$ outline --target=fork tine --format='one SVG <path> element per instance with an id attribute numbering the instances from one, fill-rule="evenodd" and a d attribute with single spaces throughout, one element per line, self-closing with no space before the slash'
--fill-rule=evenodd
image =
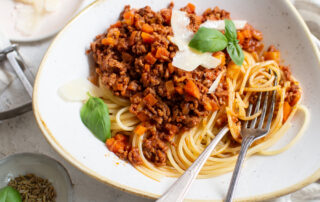
<path id="1" fill-rule="evenodd" d="M 254 114 L 255 114 L 259 111 L 260 107 L 261 98 L 262 96 L 262 92 L 260 92 L 259 95 L 258 99 L 256 103 Z M 256 124 L 257 118 L 259 117 L 257 117 L 251 121 L 250 128 L 254 128 Z"/>
<path id="2" fill-rule="evenodd" d="M 267 121 L 266 128 L 269 132 L 271 125 L 272 119 L 274 111 L 276 98 L 276 90 L 274 90 L 272 94 L 271 106 L 270 106 L 268 119 Z M 275 75 L 274 86 L 278 85 L 277 84 L 277 75 Z"/>
<path id="3" fill-rule="evenodd" d="M 247 112 L 247 116 L 250 116 L 252 109 L 253 106 L 250 102 Z M 248 122 L 249 121 L 245 121 L 243 127 L 246 128 L 247 128 Z"/>
<path id="4" fill-rule="evenodd" d="M 266 92 L 263 105 L 262 113 L 259 121 L 258 128 L 261 129 L 262 129 L 264 123 L 266 112 L 268 106 L 269 92 Z M 271 74 L 271 69 L 269 69 L 269 73 Z M 276 82 L 276 77 L 275 80 Z"/>
<path id="5" fill-rule="evenodd" d="M 266 92 L 263 105 L 262 112 L 259 122 L 258 127 L 260 129 L 262 128 L 265 118 L 267 108 L 268 104 L 268 102 L 269 92 Z"/>

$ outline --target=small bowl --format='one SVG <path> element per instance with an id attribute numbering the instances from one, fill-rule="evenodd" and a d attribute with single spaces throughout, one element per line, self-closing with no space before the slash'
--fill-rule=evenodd
<path id="1" fill-rule="evenodd" d="M 0 160 L 0 188 L 7 186 L 8 182 L 16 177 L 30 173 L 32 173 L 38 176 L 49 180 L 55 188 L 57 195 L 56 202 L 72 202 L 73 188 L 72 183 L 69 175 L 67 171 L 59 162 L 52 158 L 42 154 L 30 153 L 20 153 L 18 154 L 11 155 Z"/>

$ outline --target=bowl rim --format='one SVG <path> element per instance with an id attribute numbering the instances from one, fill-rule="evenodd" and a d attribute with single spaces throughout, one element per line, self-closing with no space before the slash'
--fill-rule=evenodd
<path id="1" fill-rule="evenodd" d="M 97 4 L 108 1 L 106 0 L 96 0 L 87 6 L 71 19 L 57 35 L 52 42 L 46 52 L 41 62 L 35 79 L 33 95 L 32 101 L 33 107 L 33 111 L 37 124 L 44 136 L 47 141 L 54 149 L 58 153 L 67 161 L 72 165 L 87 175 L 105 184 L 117 189 L 139 196 L 147 198 L 155 199 L 160 197 L 160 195 L 152 193 L 139 189 L 127 186 L 119 183 L 115 181 L 109 179 L 97 173 L 81 163 L 76 159 L 68 152 L 61 146 L 47 126 L 45 122 L 42 118 L 39 111 L 38 106 L 37 93 L 38 89 L 39 81 L 44 64 L 47 58 L 54 46 L 56 41 L 74 21 L 76 21 L 80 15 L 81 15 Z M 250 197 L 236 198 L 235 201 L 259 201 L 266 200 L 282 196 L 296 191 L 316 181 L 320 178 L 320 168 L 318 168 L 313 174 L 297 183 L 288 187 L 272 192 L 266 194 L 258 195 Z M 298 21 L 303 27 L 302 31 L 306 33 L 307 37 L 311 44 L 314 53 L 316 54 L 318 62 L 320 68 L 320 54 L 319 50 L 313 42 L 311 37 L 311 33 L 303 19 L 293 4 L 290 0 L 284 0 L 284 2 L 292 12 Z M 222 201 L 224 200 L 204 200 L 186 199 L 186 201 Z"/>
<path id="2" fill-rule="evenodd" d="M 73 199 L 73 184 L 70 175 L 68 171 L 63 165 L 62 163 L 61 163 L 57 160 L 45 154 L 39 153 L 26 152 L 22 152 L 20 153 L 16 153 L 0 158 L 0 164 L 4 164 L 11 160 L 14 160 L 14 158 L 21 157 L 25 157 L 27 156 L 36 159 L 44 159 L 48 161 L 50 161 L 57 165 L 60 170 L 59 172 L 63 174 L 66 179 L 66 184 L 68 187 L 68 197 L 69 201 L 72 201 Z"/>

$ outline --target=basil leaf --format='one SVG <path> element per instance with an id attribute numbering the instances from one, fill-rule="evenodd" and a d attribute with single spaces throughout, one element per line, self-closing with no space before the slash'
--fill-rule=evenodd
<path id="1" fill-rule="evenodd" d="M 227 51 L 229 55 L 233 62 L 239 66 L 241 66 L 244 60 L 244 54 L 239 44 L 238 45 L 238 41 L 232 41 L 234 42 L 229 42 L 227 47 Z"/>
<path id="2" fill-rule="evenodd" d="M 201 52 L 216 52 L 222 50 L 226 48 L 228 42 L 227 39 L 220 31 L 213 29 L 202 27 L 200 27 L 197 32 L 189 43 L 189 47 L 193 48 Z"/>
<path id="3" fill-rule="evenodd" d="M 111 128 L 110 130 L 111 125 L 110 120 L 108 108 L 106 104 L 104 103 L 102 99 L 94 97 L 90 97 L 87 102 L 86 102 L 82 108 L 80 113 L 81 119 L 85 126 L 100 140 L 104 142 L 108 139 L 111 138 Z"/>
<path id="4" fill-rule="evenodd" d="M 0 202 L 22 202 L 22 200 L 19 192 L 13 188 L 9 186 L 5 187 L 1 189 L 0 190 Z"/>
<path id="5" fill-rule="evenodd" d="M 238 40 L 237 39 L 237 33 L 236 28 L 233 22 L 230 20 L 225 19 L 224 21 L 225 23 L 225 35 L 229 42 L 232 41 Z"/>

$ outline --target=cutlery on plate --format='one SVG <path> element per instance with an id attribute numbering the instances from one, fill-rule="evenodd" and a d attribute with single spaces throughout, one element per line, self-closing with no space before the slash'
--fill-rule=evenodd
<path id="1" fill-rule="evenodd" d="M 213 150 L 222 138 L 229 130 L 229 129 L 226 125 L 225 127 L 221 129 L 219 133 L 217 135 L 206 148 L 199 156 L 190 167 L 186 170 L 182 176 L 180 176 L 174 184 L 156 201 L 158 202 L 181 202 L 190 188 L 192 184 L 195 179 L 208 158 L 211 154 Z"/>
<path id="2" fill-rule="evenodd" d="M 243 163 L 248 149 L 253 142 L 265 136 L 269 133 L 271 126 L 272 119 L 274 112 L 276 97 L 276 89 L 272 93 L 271 98 L 270 105 L 266 122 L 265 121 L 268 106 L 269 92 L 264 93 L 264 99 L 262 108 L 262 112 L 259 119 L 258 124 L 257 121 L 258 117 L 250 121 L 250 125 L 248 127 L 248 121 L 243 122 L 243 125 L 240 133 L 242 137 L 242 142 L 240 151 L 231 180 L 226 198 L 226 202 L 231 202 L 234 194 L 234 191 L 236 187 L 241 169 Z M 263 92 L 260 92 L 256 103 L 255 108 L 253 113 L 257 113 L 260 109 L 260 105 L 262 97 Z M 253 104 L 251 102 L 247 111 L 247 116 L 250 116 L 252 113 Z M 278 85 L 277 84 L 277 75 L 275 75 L 274 86 Z"/>
<path id="3" fill-rule="evenodd" d="M 21 66 L 22 64 L 25 68 L 26 66 L 25 64 L 19 55 L 16 50 L 17 45 L 12 45 L 9 40 L 6 37 L 0 30 L 0 59 L 4 60 L 4 58 L 8 60 L 11 66 L 16 73 L 18 78 L 19 78 L 30 97 L 32 98 L 33 88 L 33 84 L 28 79 Z M 30 71 L 27 67 L 25 71 Z M 29 75 L 33 75 L 31 73 L 27 72 Z"/>

